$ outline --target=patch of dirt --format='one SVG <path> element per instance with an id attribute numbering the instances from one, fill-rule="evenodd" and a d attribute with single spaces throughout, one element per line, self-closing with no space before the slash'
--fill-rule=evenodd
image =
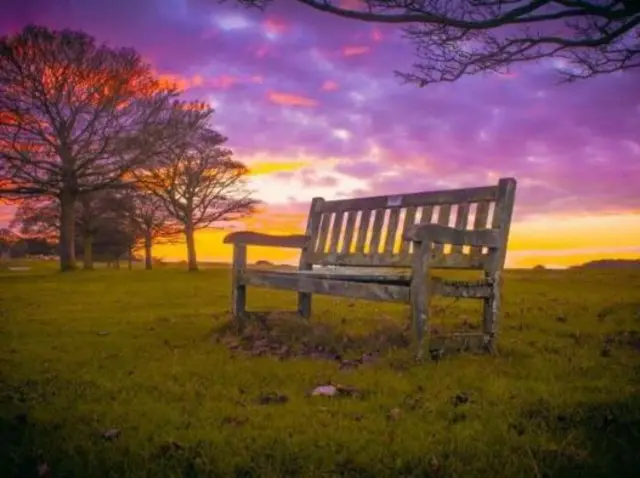
<path id="1" fill-rule="evenodd" d="M 628 330 L 609 335 L 604 338 L 603 350 L 606 349 L 610 350 L 615 347 L 628 347 L 640 352 L 640 332 L 635 330 Z"/>
<path id="2" fill-rule="evenodd" d="M 269 356 L 284 360 L 302 357 L 336 362 L 341 370 L 351 370 L 376 361 L 379 355 L 384 351 L 395 348 L 405 348 L 411 343 L 410 328 L 402 327 L 390 320 L 372 322 L 372 332 L 366 335 L 353 335 L 318 321 L 307 321 L 298 317 L 295 313 L 251 313 L 242 329 L 231 318 L 222 326 L 215 331 L 213 338 L 216 342 L 224 345 L 232 351 L 255 356 Z"/>

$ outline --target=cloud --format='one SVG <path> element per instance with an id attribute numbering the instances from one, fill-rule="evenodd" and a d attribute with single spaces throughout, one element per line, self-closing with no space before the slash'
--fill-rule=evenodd
<path id="1" fill-rule="evenodd" d="M 321 89 L 324 91 L 334 91 L 338 90 L 339 86 L 337 82 L 330 80 L 325 80 L 322 85 Z"/>
<path id="2" fill-rule="evenodd" d="M 362 46 L 346 46 L 342 48 L 342 54 L 347 57 L 354 56 L 362 55 L 370 52 L 370 47 L 360 45 Z"/>
<path id="3" fill-rule="evenodd" d="M 313 107 L 317 105 L 317 101 L 313 99 L 304 96 L 280 92 L 272 91 L 268 91 L 267 96 L 268 100 L 274 103 L 282 105 L 292 106 L 309 107 Z"/>

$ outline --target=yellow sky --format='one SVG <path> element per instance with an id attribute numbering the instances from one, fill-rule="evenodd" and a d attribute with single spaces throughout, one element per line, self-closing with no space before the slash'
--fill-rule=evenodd
<path id="1" fill-rule="evenodd" d="M 616 258 L 625 259 L 640 258 L 640 210 L 626 213 L 584 215 L 580 216 L 550 213 L 546 215 L 519 221 L 515 216 L 511 231 L 506 267 L 532 267 L 538 264 L 553 267 L 564 267 L 602 258 Z M 257 157 L 247 163 L 252 171 L 251 184 L 257 196 L 274 206 L 283 205 L 293 199 L 308 203 L 313 196 L 334 197 L 337 189 L 346 194 L 365 185 L 364 181 L 341 175 L 332 170 L 333 161 L 323 161 L 321 166 L 312 167 L 314 174 L 321 176 L 330 172 L 339 185 L 307 186 L 294 177 L 279 180 L 272 174 L 276 172 L 295 172 L 314 164 L 313 158 L 296 158 L 286 162 L 270 161 L 263 157 Z M 295 234 L 304 232 L 306 213 L 261 213 L 247 220 L 243 228 L 274 234 Z M 230 261 L 232 247 L 221 243 L 228 231 L 206 229 L 196 233 L 196 243 L 198 258 L 203 261 Z M 295 263 L 298 256 L 295 250 L 288 249 L 266 248 L 253 247 L 248 249 L 248 260 L 252 262 L 260 259 L 277 262 Z M 186 256 L 184 243 L 169 245 L 159 245 L 154 248 L 154 255 L 169 260 L 184 260 Z"/>

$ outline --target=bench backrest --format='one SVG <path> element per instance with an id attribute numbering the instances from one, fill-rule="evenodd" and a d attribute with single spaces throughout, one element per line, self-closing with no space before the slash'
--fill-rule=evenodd
<path id="1" fill-rule="evenodd" d="M 498 229 L 501 240 L 500 247 L 490 250 L 485 247 L 435 245 L 432 251 L 431 266 L 440 268 L 483 269 L 492 272 L 503 268 L 515 196 L 516 180 L 512 178 L 501 178 L 497 185 L 481 187 L 413 193 L 390 196 L 382 196 L 326 201 L 321 198 L 315 198 L 311 205 L 306 232 L 311 238 L 308 248 L 303 251 L 300 263 L 301 268 L 309 268 L 313 265 L 332 265 L 372 267 L 410 267 L 413 243 L 403 240 L 404 231 L 416 224 L 432 223 L 463 229 Z"/>

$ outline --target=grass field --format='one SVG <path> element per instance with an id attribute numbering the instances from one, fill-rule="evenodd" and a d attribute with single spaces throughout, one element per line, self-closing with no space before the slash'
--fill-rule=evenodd
<path id="1" fill-rule="evenodd" d="M 405 343 L 406 307 L 317 296 L 310 325 L 283 315 L 251 328 L 241 337 L 234 334 L 228 320 L 229 271 L 218 267 L 191 274 L 174 267 L 153 271 L 108 269 L 59 275 L 50 263 L 25 271 L 0 271 L 0 476 L 123 477 L 134 476 L 423 476 L 448 477 L 637 476 L 640 462 L 640 273 L 631 271 L 509 271 L 506 275 L 498 357 L 459 355 L 414 364 Z M 440 327 L 479 322 L 479 303 L 437 299 L 433 324 Z M 249 307 L 261 310 L 294 309 L 294 293 L 249 289 Z M 308 396 L 315 386 L 329 383 L 354 387 L 359 392 L 340 396 Z M 343 360 L 367 355 L 362 366 L 331 359 L 339 353 Z"/>

